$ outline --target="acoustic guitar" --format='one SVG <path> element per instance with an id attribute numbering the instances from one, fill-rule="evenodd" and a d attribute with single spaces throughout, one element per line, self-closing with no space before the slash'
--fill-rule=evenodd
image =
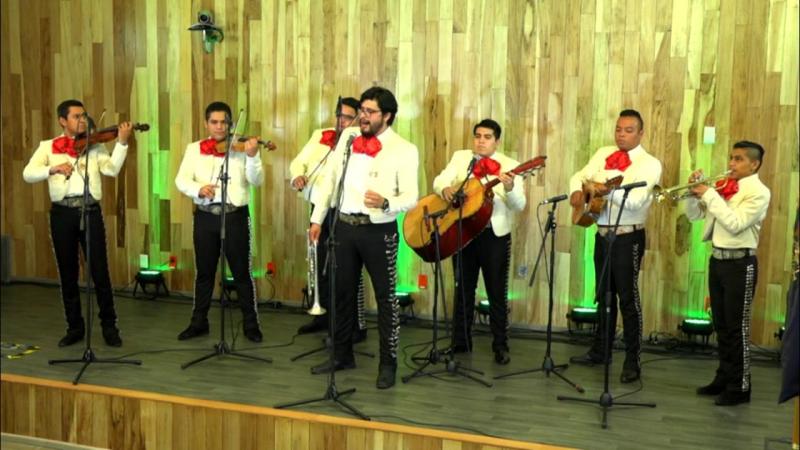
<path id="1" fill-rule="evenodd" d="M 583 184 L 582 193 L 582 203 L 578 207 L 573 206 L 572 223 L 579 226 L 588 227 L 595 223 L 606 202 L 606 195 L 613 188 L 619 187 L 623 178 L 622 176 L 617 176 L 603 183 L 591 182 L 587 182 Z M 599 192 L 605 192 L 602 196 Z"/>
<path id="2" fill-rule="evenodd" d="M 437 220 L 440 237 L 439 253 L 442 260 L 458 251 L 458 235 L 459 207 L 461 206 L 462 237 L 461 241 L 463 248 L 486 227 L 491 217 L 493 209 L 493 188 L 501 181 L 496 178 L 484 184 L 479 178 L 471 177 L 465 184 L 463 201 L 455 200 L 448 202 L 436 194 L 431 194 L 419 200 L 416 206 L 405 215 L 403 230 L 406 243 L 426 262 L 433 262 L 436 258 L 436 248 L 433 237 L 434 228 L 433 221 Z M 540 156 L 522 163 L 508 173 L 524 177 L 543 167 L 547 156 Z M 434 214 L 438 219 L 433 219 Z"/>

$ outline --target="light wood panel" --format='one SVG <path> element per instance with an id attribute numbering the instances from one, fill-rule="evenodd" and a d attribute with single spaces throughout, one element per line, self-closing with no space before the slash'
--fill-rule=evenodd
<path id="1" fill-rule="evenodd" d="M 105 448 L 122 449 L 305 449 L 400 450 L 404 449 L 457 450 L 500 450 L 523 449 L 538 450 L 567 448 L 445 431 L 261 407 L 82 384 L 76 387 L 69 383 L 4 373 L 0 375 L 2 396 L 0 400 L 3 432 Z"/>
<path id="2" fill-rule="evenodd" d="M 120 178 L 105 181 L 104 207 L 114 284 L 127 285 L 134 277 L 140 252 L 159 263 L 176 254 L 180 268 L 168 275 L 171 289 L 191 291 L 194 273 L 191 239 L 191 202 L 175 190 L 173 181 L 185 144 L 202 136 L 202 110 L 210 100 L 222 99 L 249 112 L 250 130 L 278 142 L 279 152 L 263 156 L 267 181 L 254 195 L 255 267 L 277 261 L 276 297 L 299 300 L 305 276 L 304 250 L 307 207 L 288 187 L 287 165 L 315 128 L 331 124 L 336 95 L 354 95 L 373 84 L 385 85 L 396 93 L 401 106 L 395 128 L 421 148 L 420 188 L 424 194 L 453 151 L 470 146 L 471 124 L 489 115 L 504 125 L 504 152 L 521 160 L 547 153 L 548 169 L 527 184 L 529 206 L 520 217 L 514 232 L 513 269 L 533 263 L 539 243 L 534 204 L 544 197 L 566 191 L 568 178 L 600 146 L 611 142 L 616 112 L 628 106 L 642 111 L 646 125 L 645 146 L 664 162 L 664 185 L 679 184 L 695 166 L 721 173 L 730 144 L 744 138 L 762 142 L 768 150 L 761 176 L 774 193 L 770 213 L 762 231 L 761 266 L 753 325 L 753 341 L 774 346 L 773 334 L 783 317 L 790 267 L 790 231 L 798 195 L 798 1 L 631 0 L 505 1 L 475 0 L 247 0 L 188 1 L 6 0 L 2 1 L 2 194 L 4 202 L 0 226 L 14 241 L 13 276 L 56 278 L 47 232 L 48 198 L 44 184 L 29 186 L 21 181 L 21 171 L 37 142 L 58 133 L 54 108 L 64 97 L 82 98 L 92 114 L 107 109 L 107 123 L 126 118 L 150 122 L 155 129 L 138 136 Z M 648 245 L 641 282 L 646 331 L 673 331 L 687 311 L 702 309 L 706 290 L 706 247 L 697 241 L 697 225 L 688 225 L 682 209 L 656 207 L 648 220 Z M 592 234 L 568 226 L 568 210 L 558 213 L 556 326 L 563 326 L 569 306 L 589 302 L 592 276 L 590 261 Z M 547 320 L 543 277 L 530 289 L 522 278 L 512 279 L 512 321 L 518 324 L 542 325 Z M 199 35 L 186 31 L 200 8 L 212 9 L 227 38 L 209 56 L 203 52 Z M 400 268 L 400 283 L 413 286 L 419 273 L 432 274 L 430 269 L 411 256 Z M 430 311 L 431 289 L 416 294 L 418 312 Z M 703 144 L 703 127 L 716 127 L 716 144 Z M 273 290 L 262 278 L 257 285 L 262 297 Z"/>

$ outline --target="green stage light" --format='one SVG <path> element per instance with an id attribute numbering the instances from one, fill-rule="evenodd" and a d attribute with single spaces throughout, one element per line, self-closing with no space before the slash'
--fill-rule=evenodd
<path id="1" fill-rule="evenodd" d="M 403 308 L 413 305 L 414 301 L 409 292 L 396 291 L 395 295 L 398 301 L 400 307 Z"/>
<path id="2" fill-rule="evenodd" d="M 596 308 L 582 307 L 575 307 L 567 314 L 567 318 L 573 322 L 577 324 L 587 323 L 594 324 L 598 322 L 598 314 Z"/>
<path id="3" fill-rule="evenodd" d="M 713 326 L 711 320 L 705 319 L 690 319 L 686 318 L 682 322 L 677 328 L 690 336 L 694 335 L 703 336 L 710 336 L 713 332 Z"/>
<path id="4" fill-rule="evenodd" d="M 152 299 L 158 297 L 162 292 L 163 287 L 163 294 L 169 297 L 169 293 L 162 271 L 150 269 L 145 269 L 139 271 L 136 275 L 133 293 L 133 297 L 137 297 L 137 292 L 139 288 Z M 148 286 L 155 286 L 155 292 L 148 292 Z"/>

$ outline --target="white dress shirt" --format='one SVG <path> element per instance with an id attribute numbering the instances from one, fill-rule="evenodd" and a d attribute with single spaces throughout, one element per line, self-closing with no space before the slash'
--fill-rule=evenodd
<path id="1" fill-rule="evenodd" d="M 514 185 L 511 191 L 506 192 L 504 185 L 500 183 L 493 187 L 493 209 L 490 223 L 494 233 L 499 237 L 509 234 L 513 225 L 513 212 L 523 210 L 527 204 L 522 184 L 523 179 L 519 176 L 514 176 Z M 447 166 L 433 181 L 433 189 L 437 194 L 442 195 L 443 190 L 448 187 L 457 187 L 466 178 L 468 169 L 473 159 L 473 150 L 461 150 L 455 152 Z M 519 162 L 503 154 L 496 152 L 489 157 L 500 163 L 500 172 L 508 172 L 518 166 Z M 493 174 L 480 181 L 485 183 L 496 178 Z"/>
<path id="2" fill-rule="evenodd" d="M 622 185 L 646 180 L 647 186 L 630 190 L 624 209 L 620 218 L 620 225 L 644 225 L 648 210 L 653 200 L 652 189 L 660 181 L 662 170 L 661 162 L 648 152 L 640 145 L 627 152 L 632 164 L 624 171 L 605 169 L 606 158 L 618 150 L 615 146 L 603 147 L 597 150 L 587 164 L 570 178 L 569 192 L 581 191 L 583 183 L 591 181 L 601 183 L 621 175 L 623 176 Z M 625 192 L 618 190 L 609 196 L 605 206 L 599 215 L 597 225 L 614 225 Z"/>
<path id="3" fill-rule="evenodd" d="M 688 199 L 687 214 L 690 220 L 706 219 L 704 229 L 704 241 L 711 241 L 714 247 L 725 249 L 756 249 L 758 245 L 759 233 L 762 223 L 766 216 L 771 195 L 770 190 L 762 183 L 756 173 L 738 180 L 739 191 L 727 201 L 713 188 L 708 189 L 700 199 L 692 197 Z"/>
<path id="4" fill-rule="evenodd" d="M 193 200 L 195 204 L 204 205 L 221 202 L 221 183 L 219 179 L 220 170 L 225 160 L 224 157 L 202 154 L 200 150 L 200 140 L 187 145 L 175 182 L 178 189 Z M 227 202 L 237 207 L 247 205 L 249 201 L 249 186 L 261 186 L 263 180 L 263 170 L 259 152 L 253 157 L 247 156 L 245 152 L 231 151 L 229 155 Z M 213 199 L 199 197 L 199 190 L 206 185 L 215 185 L 217 188 Z"/>
<path id="5" fill-rule="evenodd" d="M 349 214 L 368 214 L 372 223 L 386 223 L 396 220 L 397 215 L 412 208 L 418 200 L 418 173 L 419 159 L 417 147 L 397 134 L 390 127 L 377 136 L 381 144 L 381 150 L 373 157 L 359 153 L 352 153 L 348 165 L 344 185 L 344 191 L 340 211 Z M 312 199 L 315 206 L 311 219 L 312 223 L 321 224 L 331 204 L 335 203 L 337 186 L 341 177 L 347 144 L 351 136 L 360 136 L 359 127 L 352 127 L 344 130 L 337 146 L 326 165 L 326 172 L 323 182 L 319 182 Z M 378 193 L 389 201 L 389 210 L 385 211 L 380 208 L 369 208 L 364 205 L 364 194 L 368 189 Z"/>
<path id="6" fill-rule="evenodd" d="M 302 192 L 303 198 L 307 201 L 311 202 L 316 190 L 317 185 L 323 183 L 322 178 L 326 175 L 325 167 L 331 159 L 329 155 L 333 149 L 324 144 L 320 143 L 324 131 L 335 131 L 335 128 L 316 129 L 312 134 L 309 140 L 297 155 L 291 162 L 289 167 L 290 179 L 290 185 L 298 176 L 307 176 L 308 180 Z"/>
<path id="7" fill-rule="evenodd" d="M 67 197 L 82 196 L 84 187 L 85 162 L 85 155 L 75 164 L 78 159 L 66 154 L 52 154 L 52 144 L 54 139 L 41 141 L 23 172 L 23 178 L 26 182 L 31 183 L 47 180 L 51 201 L 60 201 Z M 99 201 L 102 197 L 102 185 L 100 175 L 115 177 L 119 174 L 127 155 L 128 145 L 120 144 L 117 140 L 111 155 L 103 144 L 96 144 L 90 147 L 88 157 L 89 192 L 94 199 Z M 75 169 L 68 181 L 65 175 L 59 173 L 50 175 L 50 168 L 64 163 L 74 164 Z"/>

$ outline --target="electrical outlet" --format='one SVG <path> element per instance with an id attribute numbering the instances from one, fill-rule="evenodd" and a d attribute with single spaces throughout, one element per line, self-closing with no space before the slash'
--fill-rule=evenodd
<path id="1" fill-rule="evenodd" d="M 523 279 L 527 277 L 528 275 L 528 266 L 526 265 L 520 265 L 517 267 L 516 274 L 517 278 Z"/>

